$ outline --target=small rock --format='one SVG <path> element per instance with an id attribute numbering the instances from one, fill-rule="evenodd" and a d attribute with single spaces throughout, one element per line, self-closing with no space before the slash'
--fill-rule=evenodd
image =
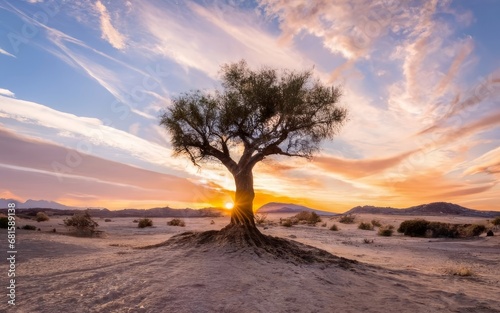
<path id="1" fill-rule="evenodd" d="M 487 236 L 494 236 L 494 234 L 492 230 L 489 230 L 486 235 Z"/>

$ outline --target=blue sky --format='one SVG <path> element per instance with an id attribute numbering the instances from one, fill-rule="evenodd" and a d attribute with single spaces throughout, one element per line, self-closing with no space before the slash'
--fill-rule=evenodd
<path id="1" fill-rule="evenodd" d="M 24 200 L 29 198 L 53 200 L 75 206 L 144 207 L 170 205 L 180 207 L 200 207 L 231 202 L 234 183 L 222 166 L 209 164 L 200 171 L 183 158 L 173 158 L 167 134 L 158 124 L 158 117 L 174 97 L 188 90 L 219 88 L 218 73 L 220 65 L 244 59 L 254 68 L 265 65 L 299 70 L 310 69 L 326 84 L 343 85 L 342 104 L 350 110 L 349 122 L 335 140 L 324 143 L 322 152 L 311 162 L 298 159 L 269 160 L 256 168 L 257 205 L 270 201 L 289 201 L 339 212 L 356 205 L 368 204 L 401 207 L 436 201 L 447 201 L 478 209 L 499 210 L 500 142 L 500 45 L 496 31 L 500 25 L 494 12 L 500 12 L 500 1 L 306 1 L 262 0 L 256 1 L 48 1 L 0 1 L 0 134 L 2 150 L 0 157 L 0 197 Z"/>

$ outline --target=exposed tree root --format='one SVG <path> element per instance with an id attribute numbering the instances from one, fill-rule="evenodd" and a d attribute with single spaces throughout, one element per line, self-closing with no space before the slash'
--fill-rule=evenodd
<path id="1" fill-rule="evenodd" d="M 343 268 L 351 268 L 357 261 L 335 256 L 324 250 L 282 238 L 264 235 L 256 228 L 232 225 L 231 224 L 219 231 L 191 232 L 186 232 L 172 237 L 168 240 L 158 244 L 142 247 L 139 249 L 148 249 L 166 246 L 183 248 L 188 247 L 202 247 L 206 250 L 215 251 L 226 252 L 252 253 L 260 257 L 266 256 L 289 261 L 295 264 L 326 263 L 331 264 L 336 264 Z"/>

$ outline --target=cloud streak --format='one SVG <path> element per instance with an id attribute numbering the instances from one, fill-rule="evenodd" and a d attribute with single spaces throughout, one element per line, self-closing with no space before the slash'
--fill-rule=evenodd
<path id="1" fill-rule="evenodd" d="M 6 51 L 1 48 L 0 49 L 0 54 L 1 54 L 15 58 L 16 58 L 16 56 Z"/>
<path id="2" fill-rule="evenodd" d="M 100 16 L 100 23 L 102 35 L 102 39 L 107 41 L 115 48 L 121 50 L 125 48 L 126 46 L 125 40 L 125 36 L 123 35 L 112 25 L 110 16 L 107 9 L 101 1 L 98 1 L 95 3 L 95 7 L 98 12 Z"/>

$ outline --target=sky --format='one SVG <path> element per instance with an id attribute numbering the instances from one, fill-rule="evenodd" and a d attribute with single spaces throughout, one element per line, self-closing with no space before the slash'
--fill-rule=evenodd
<path id="1" fill-rule="evenodd" d="M 500 1 L 434 0 L 425 1 L 317 0 L 225 0 L 188 1 L 180 0 L 89 1 L 43 0 L 11 1 L 0 0 L 0 198 L 53 200 L 70 206 L 87 207 L 127 208 L 223 206 L 234 199 L 234 180 L 221 164 L 210 163 L 198 169 L 185 158 L 173 156 L 168 134 L 159 124 L 159 117 L 171 104 L 172 99 L 187 91 L 220 89 L 219 70 L 221 65 L 245 59 L 252 69 L 267 66 L 297 70 L 311 70 L 324 84 L 342 86 L 343 94 L 340 104 L 349 110 L 348 122 L 334 139 L 322 143 L 320 152 L 311 160 L 283 157 L 266 159 L 254 168 L 255 208 L 268 202 L 290 202 L 333 212 L 341 212 L 358 205 L 388 206 L 401 208 L 438 201 L 452 202 L 478 210 L 500 210 L 500 42 L 498 38 Z"/>

